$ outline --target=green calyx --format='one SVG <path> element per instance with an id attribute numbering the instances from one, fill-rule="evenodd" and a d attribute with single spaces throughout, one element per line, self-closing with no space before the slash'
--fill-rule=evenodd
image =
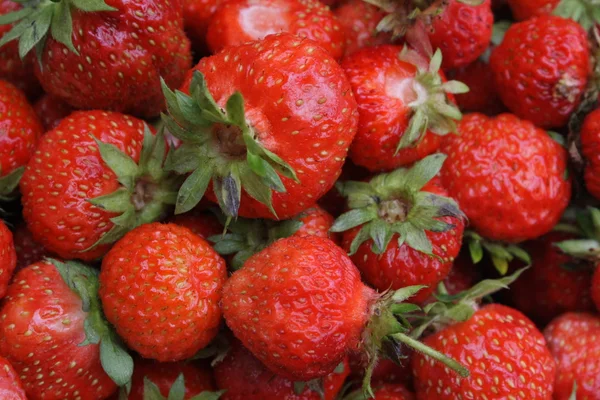
<path id="1" fill-rule="evenodd" d="M 133 359 L 128 353 L 126 348 L 111 326 L 105 318 L 98 293 L 99 285 L 99 270 L 74 261 L 61 262 L 53 259 L 47 259 L 57 270 L 68 287 L 79 296 L 82 302 L 82 310 L 88 314 L 84 324 L 86 339 L 78 346 L 84 346 L 92 344 L 99 344 L 100 360 L 107 375 L 119 386 L 125 386 L 130 385 L 133 368 Z"/>
<path id="2" fill-rule="evenodd" d="M 214 194 L 222 211 L 230 218 L 237 217 L 241 199 L 242 189 L 252 198 L 267 206 L 276 218 L 272 203 L 272 192 L 286 192 L 281 176 L 299 182 L 294 170 L 281 158 L 267 149 L 259 143 L 254 128 L 246 121 L 244 99 L 240 93 L 236 92 L 230 96 L 226 103 L 225 109 L 220 108 L 209 91 L 203 74 L 195 70 L 191 83 L 190 95 L 177 91 L 171 91 L 163 81 L 163 91 L 166 99 L 169 115 L 163 115 L 163 120 L 168 131 L 183 142 L 181 146 L 170 153 L 165 167 L 180 174 L 189 174 L 178 193 L 175 214 L 183 213 L 192 209 L 201 200 L 212 180 Z"/>
<path id="3" fill-rule="evenodd" d="M 24 173 L 25 169 L 24 166 L 16 169 L 4 176 L 1 176 L 1 167 L 0 170 L 0 202 L 7 202 L 12 200 L 16 197 L 16 193 L 20 180 Z"/>
<path id="4" fill-rule="evenodd" d="M 319 395 L 321 399 L 325 399 L 325 394 L 324 377 L 321 378 L 317 378 L 306 382 L 300 381 L 294 382 L 293 387 L 294 393 L 298 396 L 302 395 L 307 387 L 310 391 Z M 338 364 L 332 373 L 340 374 L 344 373 L 346 366 L 343 361 L 342 363 Z"/>
<path id="5" fill-rule="evenodd" d="M 32 0 L 30 1 L 17 1 L 24 6 L 20 10 L 0 16 L 0 25 L 9 24 L 15 24 L 13 28 L 3 36 L 0 42 L 0 47 L 13 40 L 19 40 L 19 55 L 23 59 L 34 47 L 39 60 L 48 35 L 65 46 L 75 54 L 79 54 L 73 43 L 73 32 L 72 13 L 74 9 L 86 12 L 117 11 L 118 10 L 107 5 L 104 0 Z"/>
<path id="6" fill-rule="evenodd" d="M 485 251 L 489 255 L 496 270 L 502 275 L 506 274 L 509 267 L 509 263 L 515 259 L 521 260 L 527 265 L 531 265 L 531 258 L 527 252 L 516 244 L 510 244 L 486 239 L 473 231 L 467 230 L 464 236 L 467 241 L 471 258 L 474 264 L 478 264 L 483 258 Z"/>
<path id="7" fill-rule="evenodd" d="M 433 255 L 432 244 L 426 235 L 426 231 L 437 232 L 446 232 L 455 226 L 439 219 L 448 216 L 459 218 L 465 218 L 455 201 L 449 198 L 421 190 L 440 170 L 446 158 L 444 154 L 433 154 L 416 163 L 410 168 L 401 168 L 389 173 L 376 176 L 368 182 L 359 182 L 351 181 L 340 184 L 338 188 L 341 194 L 348 199 L 349 211 L 341 215 L 331 227 L 331 232 L 342 232 L 356 227 L 362 226 L 350 246 L 350 255 L 354 254 L 362 243 L 370 239 L 373 240 L 372 251 L 377 254 L 382 254 L 387 248 L 393 236 L 397 233 L 399 246 L 406 244 L 414 249 L 429 255 Z"/>
<path id="8" fill-rule="evenodd" d="M 164 215 L 170 205 L 175 204 L 179 179 L 166 172 L 163 168 L 163 163 L 166 157 L 167 148 L 162 129 L 155 136 L 146 125 L 142 150 L 139 163 L 137 163 L 126 154 L 113 145 L 102 142 L 95 138 L 103 161 L 116 175 L 121 187 L 112 193 L 87 200 L 92 204 L 106 211 L 120 214 L 110 219 L 114 226 L 92 246 L 84 251 L 88 251 L 96 246 L 114 243 L 130 230 L 140 225 L 156 221 Z"/>
<path id="9" fill-rule="evenodd" d="M 600 1 L 596 0 L 561 0 L 560 2 L 553 11 L 553 15 L 572 19 L 579 23 L 585 30 L 589 30 L 595 25 L 600 23 Z"/>
<path id="10" fill-rule="evenodd" d="M 582 238 L 563 241 L 553 244 L 563 252 L 577 259 L 597 263 L 600 259 L 600 210 L 592 207 L 587 207 L 589 208 L 577 210 L 575 214 L 577 225 L 571 232 L 577 233 Z"/>
<path id="11" fill-rule="evenodd" d="M 144 377 L 144 394 L 143 396 L 144 400 L 184 400 L 186 391 L 184 374 L 180 374 L 175 381 L 169 390 L 168 397 L 163 396 L 156 384 L 146 377 Z M 223 391 L 213 392 L 206 391 L 189 398 L 189 400 L 218 400 L 226 390 L 221 390 Z M 127 399 L 127 395 L 125 391 L 124 399 Z M 123 394 L 124 390 L 120 393 Z"/>

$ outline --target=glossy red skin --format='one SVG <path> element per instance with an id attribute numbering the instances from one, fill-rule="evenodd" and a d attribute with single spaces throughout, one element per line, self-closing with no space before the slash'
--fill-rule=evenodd
<path id="1" fill-rule="evenodd" d="M 310 40 L 301 40 L 288 34 L 270 36 L 261 42 L 229 48 L 215 56 L 202 59 L 194 69 L 204 73 L 209 90 L 218 103 L 224 106 L 229 96 L 236 90 L 240 91 L 245 100 L 246 117 L 257 131 L 258 141 L 289 164 L 297 173 L 300 184 L 281 176 L 287 193 L 273 193 L 273 207 L 279 219 L 290 218 L 310 207 L 333 186 L 339 175 L 350 144 L 355 136 L 358 117 L 355 101 L 349 84 L 338 64 L 323 50 Z M 239 216 L 254 218 L 276 218 L 269 209 L 243 192 L 239 212 Z M 192 75 L 191 71 L 182 90 L 188 93 Z M 216 203 L 213 190 L 207 190 L 206 197 Z M 237 60 L 238 69 L 231 69 L 231 60 Z M 296 105 L 299 100 L 303 101 L 302 105 Z"/>
<path id="2" fill-rule="evenodd" d="M 190 211 L 190 212 L 173 216 L 169 218 L 168 222 L 185 227 L 192 231 L 193 233 L 206 240 L 212 236 L 223 234 L 224 228 L 215 215 L 209 212 L 202 212 L 194 210 Z"/>
<path id="3" fill-rule="evenodd" d="M 9 362 L 4 358 L 0 356 L 0 395 L 3 400 L 27 400 L 26 394 L 23 388 L 19 377 Z"/>
<path id="4" fill-rule="evenodd" d="M 118 241 L 103 259 L 100 277 L 100 296 L 107 320 L 112 324 L 128 346 L 142 356 L 163 362 L 183 360 L 192 356 L 199 350 L 207 346 L 217 333 L 221 320 L 219 304 L 223 284 L 227 278 L 225 262 L 206 241 L 186 228 L 171 224 L 152 223 L 143 225 L 131 231 Z"/>
<path id="5" fill-rule="evenodd" d="M 350 350 L 359 348 L 362 332 L 369 317 L 369 309 L 377 294 L 361 283 L 358 271 L 346 254 L 330 240 L 313 236 L 309 237 L 293 237 L 282 239 L 248 259 L 242 268 L 234 273 L 227 282 L 223 291 L 222 309 L 228 326 L 249 350 L 272 371 L 295 381 L 306 381 L 323 376 L 333 371 Z"/>
<path id="6" fill-rule="evenodd" d="M 296 236 L 316 236 L 324 238 L 328 238 L 337 243 L 339 242 L 339 235 L 329 231 L 336 219 L 324 209 L 317 205 L 306 210 L 296 217 L 304 224 L 293 234 Z"/>
<path id="7" fill-rule="evenodd" d="M 397 384 L 390 383 L 374 388 L 374 395 L 373 400 L 414 400 L 415 398 L 414 394 L 407 389 L 403 385 Z"/>
<path id="8" fill-rule="evenodd" d="M 557 370 L 554 388 L 554 400 L 569 400 L 572 392 L 574 381 L 577 381 L 578 388 L 577 393 L 577 399 L 598 400 L 600 395 L 600 318 L 596 315 L 585 313 L 566 313 L 551 322 L 544 331 L 545 337 L 549 348 L 557 363 Z"/>
<path id="9" fill-rule="evenodd" d="M 183 81 L 186 72 L 191 64 L 190 42 L 184 34 L 182 8 L 179 1 L 159 0 L 105 0 L 106 4 L 119 10 L 112 12 L 84 12 L 73 9 L 73 43 L 80 55 L 74 54 L 63 45 L 49 36 L 42 54 L 43 71 L 36 62 L 35 71 L 45 91 L 61 98 L 75 108 L 111 110 L 143 117 L 156 117 L 165 107 L 160 82 L 161 76 L 169 87 L 177 88 Z"/>
<path id="10" fill-rule="evenodd" d="M 83 311 L 81 299 L 68 287 L 54 266 L 45 262 L 38 262 L 18 272 L 10 287 L 0 313 L 0 355 L 9 360 L 20 377 L 29 400 L 56 400 L 75 399 L 79 395 L 82 399 L 97 400 L 105 399 L 116 390 L 116 386 L 104 371 L 100 362 L 99 346 L 95 344 L 79 345 L 85 340 L 84 323 L 87 313 Z"/>
<path id="11" fill-rule="evenodd" d="M 317 0 L 228 0 L 220 5 L 212 16 L 208 27 L 207 42 L 210 49 L 214 54 L 228 47 L 240 45 L 244 43 L 261 39 L 270 34 L 288 32 L 299 37 L 313 40 L 328 52 L 334 59 L 340 59 L 344 53 L 345 38 L 343 30 L 331 11 L 324 5 Z M 253 24 L 245 27 L 244 23 Z"/>
<path id="12" fill-rule="evenodd" d="M 424 138 L 416 147 L 406 148 L 395 154 L 397 146 L 408 125 L 413 113 L 407 104 L 414 100 L 412 91 L 394 96 L 388 93 L 387 86 L 415 76 L 417 71 L 415 66 L 399 59 L 398 55 L 403 47 L 385 45 L 361 49 L 343 60 L 342 66 L 351 84 L 358 105 L 359 119 L 358 131 L 349 153 L 353 162 L 372 171 L 387 171 L 415 162 L 436 151 L 440 144 L 440 137 L 428 131 Z"/>
<path id="13" fill-rule="evenodd" d="M 17 256 L 13 240 L 13 234 L 0 218 L 0 299 L 6 295 L 7 289 L 17 262 Z"/>
<path id="14" fill-rule="evenodd" d="M 187 35 L 191 41 L 193 49 L 204 50 L 206 46 L 206 37 L 209 24 L 214 13 L 223 0 L 183 0 L 183 10 L 184 24 Z"/>
<path id="15" fill-rule="evenodd" d="M 62 120 L 73 112 L 73 108 L 58 97 L 48 94 L 44 94 L 34 105 L 34 109 L 46 131 L 56 128 Z"/>
<path id="16" fill-rule="evenodd" d="M 110 249 L 110 244 L 97 246 L 91 250 L 87 250 L 114 226 L 109 219 L 119 215 L 101 209 L 91 204 L 87 200 L 111 193 L 121 187 L 114 173 L 102 160 L 97 145 L 91 135 L 103 142 L 111 144 L 127 154 L 137 163 L 139 159 L 143 140 L 144 122 L 122 114 L 100 111 L 76 112 L 61 122 L 58 127 L 43 136 L 20 182 L 24 218 L 35 240 L 49 250 L 66 259 L 74 259 L 93 260 L 102 256 Z"/>
<path id="17" fill-rule="evenodd" d="M 550 15 L 560 2 L 560 0 L 507 0 L 515 20 L 520 21 L 530 19 L 534 17 L 546 15 Z"/>
<path id="18" fill-rule="evenodd" d="M 455 68 L 463 66 L 475 61 L 488 48 L 491 38 L 494 19 L 491 7 L 491 0 L 485 0 L 479 5 L 475 6 L 463 3 L 457 0 L 448 0 L 443 12 L 431 18 L 431 23 L 428 27 L 428 34 L 433 50 L 438 48 L 442 51 L 443 57 L 442 64 L 443 68 Z"/>
<path id="19" fill-rule="evenodd" d="M 0 137 L 0 176 L 5 176 L 15 169 L 26 165 L 33 153 L 37 142 L 44 130 L 33 108 L 29 103 L 23 92 L 13 85 L 5 81 L 0 81 L 0 114 L 3 118 L 0 122 L 0 129 L 2 133 Z"/>
<path id="20" fill-rule="evenodd" d="M 439 219 L 456 226 L 445 232 L 426 232 L 426 236 L 432 242 L 434 257 L 422 253 L 404 244 L 398 247 L 398 235 L 394 234 L 390 243 L 381 256 L 371 251 L 373 243 L 371 239 L 362 243 L 356 252 L 351 258 L 360 271 L 365 281 L 381 292 L 390 289 L 394 290 L 413 285 L 424 285 L 429 287 L 420 290 L 410 301 L 420 303 L 426 300 L 434 291 L 438 283 L 446 278 L 450 271 L 453 262 L 460 250 L 465 221 L 452 217 L 444 217 Z M 349 252 L 351 244 L 362 226 L 344 232 L 342 240 L 342 247 Z M 447 196 L 447 194 L 436 179 L 425 186 L 422 190 L 440 195 Z"/>
<path id="21" fill-rule="evenodd" d="M 488 115 L 496 115 L 506 110 L 499 96 L 494 83 L 493 73 L 488 63 L 481 60 L 477 60 L 463 67 L 451 70 L 447 74 L 449 79 L 461 81 L 471 89 L 467 93 L 455 95 L 456 102 L 462 112 L 479 112 Z"/>
<path id="22" fill-rule="evenodd" d="M 41 260 L 47 256 L 52 256 L 52 254 L 41 245 L 34 240 L 32 235 L 25 223 L 21 223 L 15 227 L 13 235 L 14 245 L 17 255 L 17 264 L 16 269 L 18 270 Z"/>
<path id="23" fill-rule="evenodd" d="M 485 238 L 513 243 L 536 238 L 550 231 L 558 222 L 570 199 L 571 183 L 565 173 L 567 166 L 567 152 L 544 131 L 536 127 L 531 123 L 507 113 L 491 118 L 478 114 L 470 114 L 463 117 L 458 129 L 459 135 L 447 136 L 441 148 L 442 152 L 448 155 L 441 171 L 442 183 L 451 197 L 458 201 L 461 209 L 467 216 L 471 227 Z"/>
<path id="24" fill-rule="evenodd" d="M 584 173 L 584 178 L 587 189 L 596 198 L 600 199 L 600 109 L 596 109 L 587 115 L 584 120 L 580 132 L 581 149 L 584 157 L 587 162 Z"/>
<path id="25" fill-rule="evenodd" d="M 596 268 L 592 278 L 591 292 L 593 301 L 598 311 L 600 311 L 600 264 L 596 264 Z"/>
<path id="26" fill-rule="evenodd" d="M 499 304 L 494 304 L 481 308 L 467 322 L 459 322 L 425 338 L 422 342 L 459 362 L 470 370 L 470 377 L 463 378 L 442 364 L 420 353 L 415 352 L 412 363 L 415 380 L 416 396 L 418 400 L 481 399 L 507 399 L 511 397 L 530 400 L 551 400 L 556 366 L 546 346 L 543 335 L 527 317 L 515 310 Z"/>
<path id="27" fill-rule="evenodd" d="M 307 387 L 299 395 L 294 392 L 294 381 L 275 374 L 268 369 L 239 342 L 234 340 L 226 357 L 214 367 L 215 379 L 220 390 L 227 390 L 220 400 L 335 400 L 343 385 L 345 380 L 349 373 L 349 367 L 346 361 L 342 373 L 332 372 L 324 378 L 324 397 Z"/>
<path id="28" fill-rule="evenodd" d="M 391 35 L 384 33 L 378 33 L 376 28 L 378 24 L 386 15 L 382 10 L 377 7 L 362 0 L 348 0 L 338 7 L 333 12 L 346 36 L 345 56 L 349 55 L 364 47 L 370 47 L 390 42 L 391 40 Z"/>
<path id="29" fill-rule="evenodd" d="M 578 23 L 572 20 L 554 16 L 543 16 L 511 25 L 507 31 L 501 44 L 492 50 L 490 61 L 499 95 L 506 106 L 516 115 L 546 129 L 564 126 L 581 101 L 581 97 L 586 87 L 590 70 L 589 53 L 586 33 Z"/>

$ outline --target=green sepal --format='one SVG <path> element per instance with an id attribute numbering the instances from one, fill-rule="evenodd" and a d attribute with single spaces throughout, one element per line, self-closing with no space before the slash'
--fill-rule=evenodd
<path id="1" fill-rule="evenodd" d="M 25 171 L 25 167 L 23 166 L 13 170 L 8 174 L 4 176 L 0 176 L 0 201 L 4 201 L 2 202 L 13 200 L 16 196 L 17 189 L 20 181 Z M 1 168 L 0 171 L 1 174 Z"/>
<path id="2" fill-rule="evenodd" d="M 571 393 L 568 400 L 577 400 L 577 395 L 578 387 L 576 379 L 573 383 L 573 385 Z"/>
<path id="3" fill-rule="evenodd" d="M 596 0 L 561 0 L 551 14 L 565 18 L 569 18 L 577 22 L 587 31 L 588 31 L 597 24 L 600 24 L 600 3 Z"/>
<path id="4" fill-rule="evenodd" d="M 597 263 L 600 259 L 600 210 L 593 207 L 587 207 L 586 209 L 575 209 L 575 217 L 577 224 L 576 228 L 571 225 L 563 226 L 563 230 L 568 230 L 581 238 L 566 240 L 553 244 L 563 252 L 573 257 L 578 261 Z"/>
<path id="5" fill-rule="evenodd" d="M 312 380 L 304 382 L 305 381 L 300 381 L 294 382 L 293 387 L 294 393 L 299 396 L 304 392 L 307 387 L 308 387 L 310 391 L 317 394 L 322 399 L 324 399 L 325 393 L 324 383 L 323 378 L 317 378 Z"/>
<path id="6" fill-rule="evenodd" d="M 181 374 L 176 378 L 169 391 L 167 399 L 161 394 L 160 390 L 156 384 L 146 377 L 144 377 L 144 394 L 143 396 L 144 400 L 184 400 L 186 388 L 184 375 Z M 217 392 L 211 392 L 205 391 L 190 398 L 190 400 L 218 400 L 225 391 L 225 390 Z"/>
<path id="7" fill-rule="evenodd" d="M 527 266 L 531 265 L 532 260 L 529 254 L 522 248 L 515 244 L 505 243 L 486 239 L 473 231 L 469 230 L 465 232 L 465 238 L 468 242 L 468 246 L 471 257 L 474 264 L 478 263 L 483 259 L 484 251 L 488 254 L 495 268 L 501 275 L 505 275 L 508 271 L 510 262 L 516 259 L 520 260 Z"/>
<path id="8" fill-rule="evenodd" d="M 512 22 L 504 20 L 494 22 L 492 33 L 491 43 L 497 46 L 502 42 L 507 30 L 511 27 Z"/>

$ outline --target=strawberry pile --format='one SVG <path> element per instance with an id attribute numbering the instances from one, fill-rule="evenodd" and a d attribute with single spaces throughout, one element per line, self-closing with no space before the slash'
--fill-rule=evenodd
<path id="1" fill-rule="evenodd" d="M 596 0 L 89 0 L 0 0 L 0 400 L 600 400 L 600 3 Z"/>

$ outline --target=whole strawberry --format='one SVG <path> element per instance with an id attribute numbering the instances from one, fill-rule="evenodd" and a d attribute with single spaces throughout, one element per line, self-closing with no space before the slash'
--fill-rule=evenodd
<path id="1" fill-rule="evenodd" d="M 26 394 L 23 388 L 19 377 L 9 362 L 4 358 L 0 356 L 0 392 L 2 395 L 3 400 L 27 400 Z"/>
<path id="2" fill-rule="evenodd" d="M 174 202 L 176 185 L 161 169 L 166 150 L 163 135 L 154 136 L 142 121 L 122 114 L 99 111 L 75 112 L 41 139 L 34 157 L 30 161 L 20 185 L 24 218 L 35 240 L 52 252 L 66 259 L 92 260 L 101 257 L 125 232 L 143 223 L 152 221 L 162 216 L 168 204 Z"/>
<path id="3" fill-rule="evenodd" d="M 0 299 L 4 297 L 6 294 L 7 289 L 17 263 L 17 255 L 13 240 L 13 235 L 4 222 L 0 219 Z"/>
<path id="4" fill-rule="evenodd" d="M 35 103 L 34 108 L 46 131 L 56 128 L 62 119 L 63 119 L 72 113 L 73 109 L 66 103 L 57 97 L 49 94 L 45 94 Z"/>
<path id="5" fill-rule="evenodd" d="M 600 109 L 596 109 L 587 115 L 584 120 L 580 130 L 580 136 L 581 150 L 586 162 L 584 176 L 586 187 L 593 196 L 600 199 Z"/>
<path id="6" fill-rule="evenodd" d="M 586 33 L 580 25 L 573 20 L 555 16 L 542 16 L 512 25 L 507 31 L 501 44 L 493 49 L 490 60 L 497 89 L 504 104 L 518 117 L 526 119 L 543 128 L 557 128 L 565 125 L 571 115 L 578 107 L 587 84 L 590 71 L 589 51 Z"/>
<path id="7" fill-rule="evenodd" d="M 160 84 L 161 77 L 171 87 L 179 87 L 191 62 L 190 44 L 183 31 L 182 7 L 179 1 L 149 0 L 134 2 L 123 0 L 92 0 L 84 2 L 65 0 L 46 2 L 35 2 L 25 8 L 31 12 L 16 24 L 10 34 L 5 35 L 0 44 L 19 38 L 19 52 L 22 57 L 34 48 L 40 62 L 35 64 L 35 71 L 45 91 L 62 99 L 75 108 L 112 110 L 144 117 L 158 116 L 164 107 Z"/>
<path id="8" fill-rule="evenodd" d="M 460 135 L 447 137 L 441 148 L 442 152 L 448 155 L 441 172 L 442 183 L 451 197 L 455 199 L 469 220 L 471 227 L 485 238 L 513 243 L 536 238 L 548 232 L 556 225 L 569 202 L 571 193 L 571 185 L 567 172 L 567 154 L 565 149 L 551 138 L 546 132 L 510 114 L 505 114 L 492 118 L 479 114 L 469 114 L 463 118 L 458 129 Z"/>
<path id="9" fill-rule="evenodd" d="M 333 10 L 334 13 L 341 27 L 345 34 L 346 41 L 345 50 L 345 57 L 365 47 L 370 47 L 386 43 L 391 41 L 391 35 L 377 31 L 377 27 L 380 21 L 387 15 L 377 7 L 362 0 L 349 0 Z"/>
<path id="10" fill-rule="evenodd" d="M 495 115 L 500 113 L 506 109 L 500 99 L 494 82 L 493 73 L 489 64 L 481 60 L 477 60 L 468 65 L 448 71 L 447 75 L 450 79 L 457 80 L 464 83 L 469 87 L 469 92 L 455 95 L 456 102 L 462 112 L 479 112 L 488 115 Z"/>
<path id="11" fill-rule="evenodd" d="M 180 190 L 175 213 L 186 212 L 194 207 L 205 193 L 210 200 L 218 204 L 227 216 L 278 219 L 290 218 L 315 204 L 332 186 L 339 175 L 349 147 L 355 135 L 357 121 L 356 104 L 349 84 L 337 62 L 313 41 L 288 34 L 269 35 L 262 41 L 229 48 L 214 56 L 203 59 L 189 74 L 180 94 L 165 89 L 170 116 L 164 119 L 169 131 L 185 143 L 169 156 L 167 167 L 183 174 L 190 173 Z"/>
<path id="12" fill-rule="evenodd" d="M 166 362 L 182 360 L 191 357 L 199 350 L 207 346 L 217 333 L 221 322 L 221 312 L 219 308 L 222 287 L 227 277 L 224 260 L 202 239 L 186 228 L 171 224 L 152 223 L 143 225 L 131 231 L 115 244 L 102 261 L 100 296 L 106 316 L 128 346 L 144 357 Z"/>

